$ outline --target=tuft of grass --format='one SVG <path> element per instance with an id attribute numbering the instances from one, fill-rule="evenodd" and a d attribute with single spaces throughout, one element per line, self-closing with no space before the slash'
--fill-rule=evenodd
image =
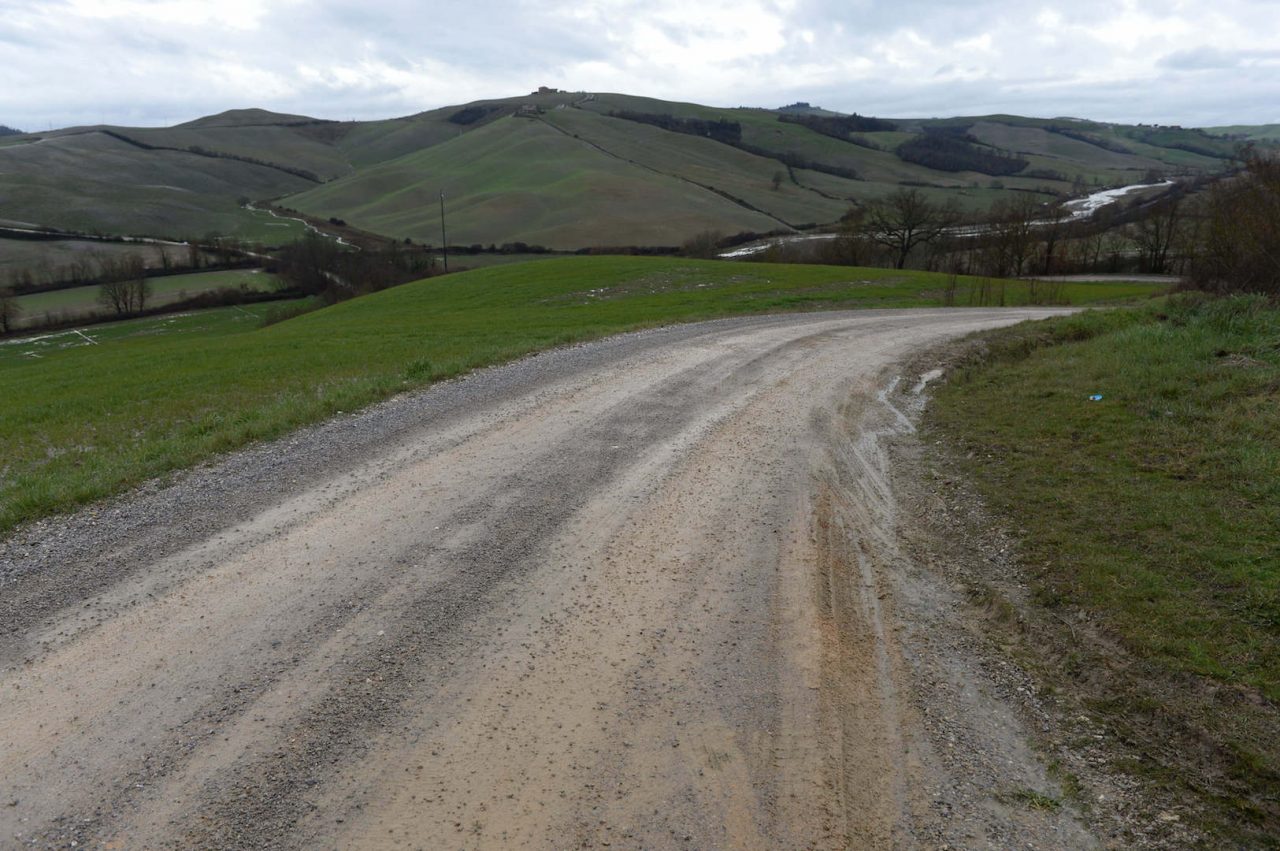
<path id="1" fill-rule="evenodd" d="M 1062 790 L 1063 798 L 1082 808 L 1086 808 L 1090 805 L 1084 793 L 1084 787 L 1078 775 L 1064 767 L 1060 761 L 1055 759 L 1049 761 L 1046 768 L 1050 777 L 1056 781 Z"/>
<path id="2" fill-rule="evenodd" d="M 1034 810 L 1047 811 L 1055 811 L 1061 808 L 1061 802 L 1053 797 L 1028 789 L 1019 788 L 1010 791 L 1001 797 L 1008 802 L 1020 804 Z"/>

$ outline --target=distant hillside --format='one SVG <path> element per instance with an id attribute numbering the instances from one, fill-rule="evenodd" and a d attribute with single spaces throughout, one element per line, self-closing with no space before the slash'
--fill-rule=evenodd
<path id="1" fill-rule="evenodd" d="M 317 124 L 326 122 L 305 116 L 276 113 L 261 109 L 251 108 L 245 109 L 230 110 L 211 116 L 206 116 L 177 126 L 183 128 L 230 127 L 277 125 Z"/>
<path id="2" fill-rule="evenodd" d="M 450 243 L 485 245 L 521 242 L 566 248 L 630 245 L 676 245 L 701 230 L 766 232 L 833 222 L 850 208 L 907 185 L 975 211 L 1013 193 L 1027 193 L 1047 203 L 1092 187 L 1135 183 L 1154 173 L 1170 176 L 1220 172 L 1243 139 L 1266 128 L 1220 128 L 1213 133 L 1187 128 L 999 115 L 937 119 L 885 119 L 836 113 L 800 102 L 780 109 L 720 108 L 617 94 L 549 91 L 456 105 L 395 119 L 344 123 L 257 109 L 232 110 L 169 128 L 81 127 L 10 139 L 0 146 L 0 199 L 5 219 L 75 230 L 180 237 L 224 234 L 269 242 L 284 235 L 277 222 L 244 207 L 244 202 L 269 200 L 322 219 L 334 218 L 392 238 L 438 243 L 440 191 L 445 191 Z"/>
<path id="3" fill-rule="evenodd" d="M 336 215 L 366 230 L 438 244 L 440 231 L 438 199 L 442 190 L 446 194 L 451 241 L 464 244 L 521 242 L 572 249 L 587 245 L 678 245 L 691 234 L 708 229 L 765 232 L 787 228 L 787 224 L 675 175 L 649 170 L 557 127 L 552 121 L 507 116 L 460 138 L 383 163 L 285 200 L 286 204 L 318 217 Z M 769 173 L 764 165 L 759 178 L 762 190 L 768 187 Z"/>
<path id="4" fill-rule="evenodd" d="M 8 127 L 4 125 L 0 125 L 0 136 L 17 135 L 22 135 L 23 131 Z"/>
<path id="5" fill-rule="evenodd" d="M 1221 136 L 1233 141 L 1257 141 L 1280 142 L 1280 124 L 1268 124 L 1266 125 L 1252 126 L 1240 125 L 1206 128 L 1207 132 L 1216 135 Z"/>

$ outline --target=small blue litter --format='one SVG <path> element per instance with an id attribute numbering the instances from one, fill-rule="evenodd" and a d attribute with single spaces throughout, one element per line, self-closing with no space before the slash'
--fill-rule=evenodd
<path id="1" fill-rule="evenodd" d="M 1103 399 L 1103 394 L 1093 394 L 1088 397 L 1090 401 L 1097 402 Z"/>

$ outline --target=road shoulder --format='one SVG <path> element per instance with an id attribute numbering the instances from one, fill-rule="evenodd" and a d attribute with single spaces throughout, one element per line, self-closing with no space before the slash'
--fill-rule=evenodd
<path id="1" fill-rule="evenodd" d="M 1016 557 L 1016 538 L 987 509 L 978 493 L 966 482 L 952 448 L 914 433 L 895 437 L 890 448 L 902 515 L 898 527 L 904 547 L 911 553 L 908 572 L 899 578 L 898 599 L 908 601 L 904 642 L 911 652 L 918 701 L 932 740 L 944 742 L 944 761 L 961 782 L 953 792 L 960 800 L 977 798 L 1011 809 L 1034 813 L 1068 812 L 1104 847 L 1147 848 L 1192 847 L 1207 839 L 1177 814 L 1178 798 L 1121 769 L 1126 760 L 1140 759 L 1140 752 L 1088 708 L 1089 694 L 1051 676 L 1055 666 L 1084 641 L 1097 646 L 1105 637 L 1080 635 L 1078 625 L 1058 620 L 1032 603 L 1028 570 Z M 991 758 L 991 747 L 1007 747 L 1011 730 L 1022 737 L 1023 754 L 1041 768 L 1040 773 L 1011 773 Z M 940 373 L 972 344 L 958 340 L 911 362 L 907 374 Z M 900 393 L 901 404 L 923 406 L 927 400 Z"/>

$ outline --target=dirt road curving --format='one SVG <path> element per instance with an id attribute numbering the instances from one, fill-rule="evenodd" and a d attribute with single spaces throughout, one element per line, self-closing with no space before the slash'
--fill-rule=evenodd
<path id="1" fill-rule="evenodd" d="M 647 332 L 543 355 L 349 416 L 89 512 L 34 527 L 0 546 L 0 846 L 157 847 L 509 847 L 780 848 L 911 847 L 954 839 L 996 845 L 1016 832 L 1019 847 L 1087 846 L 1091 840 L 1066 812 L 1025 816 L 987 801 L 968 805 L 956 759 L 941 759 L 918 679 L 924 649 L 902 638 L 896 505 L 881 437 L 911 428 L 891 393 L 905 357 L 967 331 L 1048 314 L 1043 310 L 867 311 L 737 320 Z M 1012 777 L 1038 772 L 1011 719 L 978 747 Z M 969 713 L 1004 718 L 975 697 Z"/>

